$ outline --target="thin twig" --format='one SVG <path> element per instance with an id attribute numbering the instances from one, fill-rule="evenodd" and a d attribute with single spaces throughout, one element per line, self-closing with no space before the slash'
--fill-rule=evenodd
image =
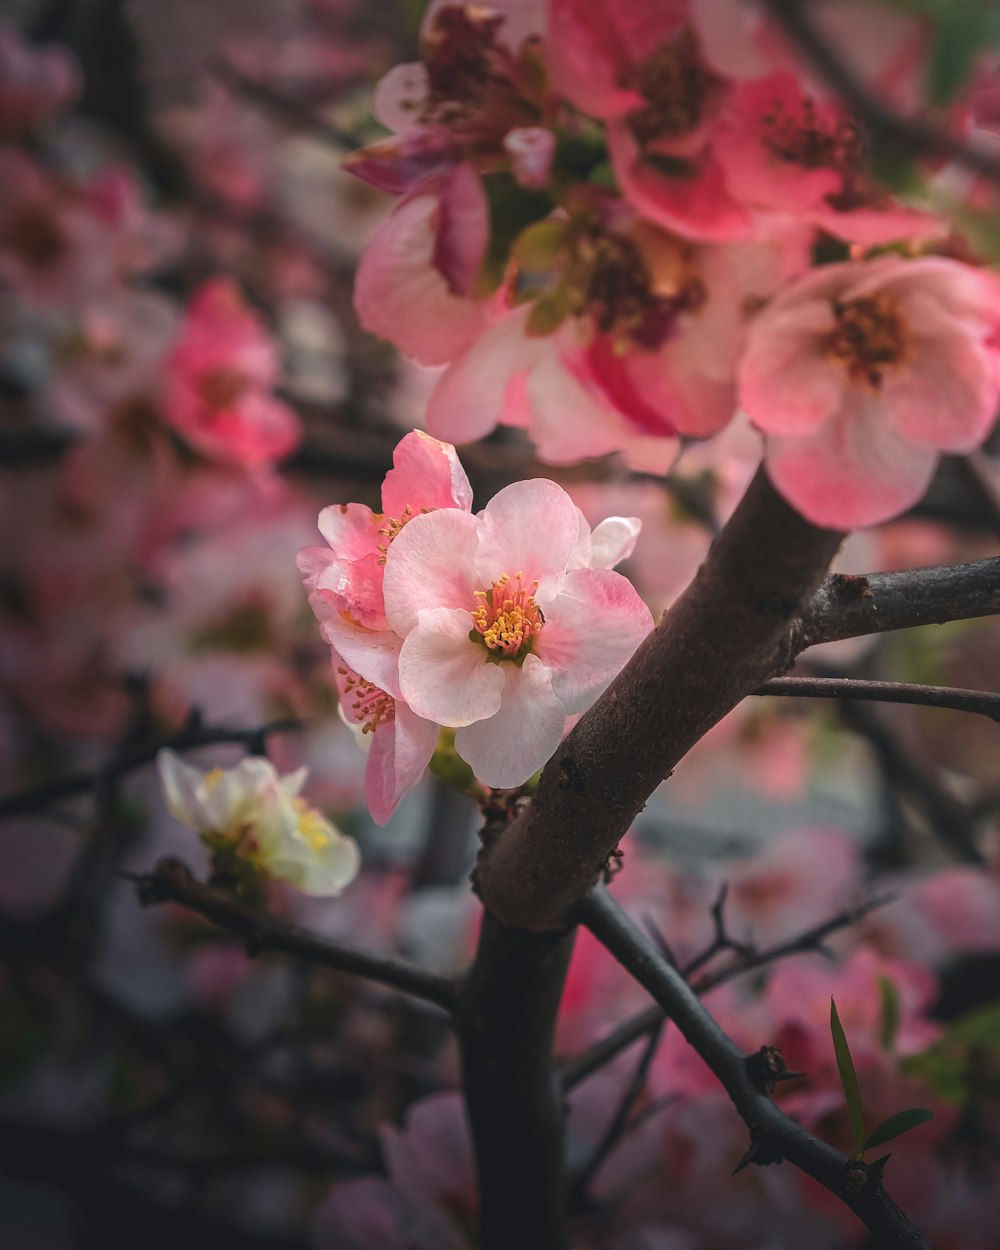
<path id="1" fill-rule="evenodd" d="M 719 1026 L 678 971 L 662 958 L 602 886 L 595 888 L 578 906 L 579 919 L 641 985 L 648 991 L 724 1087 L 750 1133 L 751 1145 L 741 1164 L 768 1164 L 785 1159 L 812 1177 L 852 1209 L 870 1230 L 875 1244 L 886 1250 L 930 1250 L 927 1241 L 883 1189 L 880 1169 L 852 1160 L 813 1136 L 782 1112 L 768 1096 L 767 1085 L 748 1058 Z"/>
<path id="2" fill-rule="evenodd" d="M 967 690 L 948 687 L 863 679 L 839 678 L 785 677 L 770 680 L 753 693 L 757 696 L 777 696 L 883 702 L 939 708 L 980 714 L 1000 723 L 1000 693 Z"/>
<path id="3" fill-rule="evenodd" d="M 221 726 L 203 726 L 196 721 L 171 738 L 125 750 L 95 769 L 70 775 L 42 786 L 21 791 L 0 799 L 0 819 L 42 810 L 58 800 L 91 790 L 97 785 L 108 782 L 152 763 L 164 747 L 181 752 L 212 745 L 237 744 L 250 747 L 264 740 L 269 734 L 299 731 L 306 723 L 298 719 L 282 719 L 249 729 L 243 729 Z"/>
<path id="4" fill-rule="evenodd" d="M 794 937 L 760 950 L 745 948 L 737 959 L 723 968 L 703 975 L 691 987 L 699 997 L 726 982 L 794 955 L 825 951 L 825 940 L 833 934 L 858 922 L 874 910 L 894 900 L 893 895 L 879 895 L 850 908 L 846 908 Z M 562 1069 L 563 1087 L 566 1092 L 609 1063 L 620 1053 L 656 1027 L 663 1018 L 662 1010 L 655 1006 L 637 1013 L 591 1046 L 565 1062 Z M 687 976 L 705 964 L 704 953 L 690 961 L 685 970 Z"/>
<path id="5" fill-rule="evenodd" d="M 650 1068 L 666 1025 L 666 1019 L 661 1013 L 659 1021 L 652 1030 L 638 1062 L 616 1110 L 603 1135 L 590 1157 L 574 1179 L 573 1192 L 578 1201 L 585 1199 L 590 1184 L 605 1160 L 625 1134 L 630 1124 L 633 1110 L 645 1088 Z"/>
<path id="6" fill-rule="evenodd" d="M 456 998 L 453 980 L 401 960 L 371 954 L 337 943 L 301 928 L 282 922 L 242 904 L 227 894 L 197 881 L 181 861 L 169 858 L 161 861 L 151 874 L 134 878 L 140 899 L 145 904 L 172 901 L 198 913 L 218 926 L 244 937 L 251 955 L 263 950 L 281 951 L 305 963 L 363 977 L 402 991 L 450 1012 Z"/>
<path id="7" fill-rule="evenodd" d="M 352 151 L 359 146 L 358 138 L 318 115 L 304 104 L 275 90 L 267 84 L 247 76 L 223 57 L 215 57 L 211 63 L 212 74 L 226 87 L 272 115 L 286 127 L 305 132 L 343 153 Z"/>

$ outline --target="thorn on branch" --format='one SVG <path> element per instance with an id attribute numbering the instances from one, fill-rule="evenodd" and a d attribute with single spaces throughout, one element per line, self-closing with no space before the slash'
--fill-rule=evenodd
<path id="1" fill-rule="evenodd" d="M 750 1166 L 769 1166 L 773 1164 L 780 1164 L 784 1160 L 774 1145 L 763 1138 L 754 1138 L 747 1150 L 731 1173 L 732 1177 Z"/>
<path id="2" fill-rule="evenodd" d="M 769 1093 L 773 1093 L 777 1083 L 796 1079 L 806 1074 L 788 1069 L 782 1051 L 776 1046 L 762 1045 L 758 1051 L 746 1057 L 746 1067 L 751 1079 L 757 1087 Z"/>

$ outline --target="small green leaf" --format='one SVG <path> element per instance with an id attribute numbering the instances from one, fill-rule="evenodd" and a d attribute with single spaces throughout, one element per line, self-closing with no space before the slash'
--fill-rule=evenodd
<path id="1" fill-rule="evenodd" d="M 913 1108 L 896 1113 L 889 1117 L 873 1130 L 865 1142 L 864 1149 L 873 1148 L 884 1144 L 930 1120 L 933 1116 L 933 1112 L 923 1108 Z"/>
<path id="2" fill-rule="evenodd" d="M 880 1041 L 883 1048 L 888 1051 L 893 1048 L 899 1029 L 901 1021 L 901 1010 L 899 992 L 894 982 L 886 976 L 880 976 L 878 981 L 881 1000 L 881 1018 Z"/>
<path id="3" fill-rule="evenodd" d="M 544 271 L 550 269 L 557 259 L 560 249 L 566 241 L 568 230 L 568 222 L 556 219 L 548 219 L 529 226 L 518 235 L 513 244 L 511 251 L 512 257 L 522 268 L 533 271 Z"/>
<path id="4" fill-rule="evenodd" d="M 531 337 L 541 337 L 553 333 L 562 323 L 570 311 L 566 303 L 555 296 L 544 295 L 536 301 L 529 314 L 526 324 L 526 334 Z"/>
<path id="5" fill-rule="evenodd" d="M 864 1120 L 860 1094 L 855 1068 L 844 1030 L 839 1017 L 834 999 L 831 997 L 831 1012 L 830 1017 L 831 1031 L 838 1068 L 847 1106 L 850 1121 L 853 1153 L 855 1158 L 860 1158 L 863 1153 L 865 1142 Z"/>

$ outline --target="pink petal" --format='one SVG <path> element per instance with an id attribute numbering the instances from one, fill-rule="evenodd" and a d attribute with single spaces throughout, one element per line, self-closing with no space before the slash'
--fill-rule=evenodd
<path id="1" fill-rule="evenodd" d="M 331 505 L 321 510 L 318 519 L 318 528 L 330 547 L 342 560 L 355 560 L 371 553 L 384 538 L 378 533 L 384 524 L 384 519 L 363 505 L 352 503 L 344 505 Z"/>
<path id="2" fill-rule="evenodd" d="M 552 672 L 552 688 L 569 714 L 584 711 L 618 673 L 653 626 L 651 613 L 627 578 L 610 570 L 592 568 L 572 571 L 567 575 L 563 591 L 546 611 L 546 621 L 538 640 L 537 655 Z"/>
<path id="3" fill-rule="evenodd" d="M 423 108 L 426 104 L 429 88 L 427 69 L 421 62 L 396 64 L 376 84 L 372 100 L 372 113 L 385 128 L 396 133 L 403 133 L 415 125 Z"/>
<path id="4" fill-rule="evenodd" d="M 807 302 L 793 302 L 763 312 L 750 324 L 738 373 L 739 402 L 759 429 L 778 434 L 805 434 L 818 428 L 837 407 L 848 381 L 844 368 L 822 354 L 822 337 L 834 329 L 835 318 L 830 304 L 818 300 Z"/>
<path id="5" fill-rule="evenodd" d="M 399 684 L 404 699 L 418 716 L 451 727 L 463 726 L 494 715 L 499 708 L 504 681 L 503 669 L 510 666 L 489 662 L 487 649 L 469 638 L 472 627 L 470 611 L 460 609 L 437 608 L 420 613 L 419 623 L 406 635 L 399 657 Z"/>
<path id="6" fill-rule="evenodd" d="M 530 367 L 542 344 L 540 340 L 525 339 L 524 323 L 530 311 L 527 306 L 522 310 L 517 310 L 488 327 L 443 373 L 429 399 L 426 417 L 427 429 L 434 435 L 461 443 L 483 438 L 505 419 L 506 398 L 512 381 Z"/>
<path id="7" fill-rule="evenodd" d="M 934 450 L 911 443 L 896 432 L 883 403 L 852 389 L 845 394 L 843 406 L 819 431 L 803 437 L 771 436 L 766 439 L 766 464 L 773 482 L 786 499 L 814 524 L 836 529 L 849 529 L 878 523 L 901 513 L 919 500 L 930 481 L 938 456 Z"/>
<path id="8" fill-rule="evenodd" d="M 321 631 L 325 639 L 355 672 L 397 700 L 400 696 L 398 662 L 401 639 L 392 631 L 364 629 L 346 622 L 338 615 L 333 615 L 323 622 Z"/>
<path id="9" fill-rule="evenodd" d="M 435 608 L 462 609 L 470 613 L 475 605 L 475 592 L 478 588 L 473 568 L 480 524 L 471 514 L 454 509 L 442 509 L 432 513 L 417 516 L 405 526 L 390 546 L 384 570 L 383 591 L 387 620 L 400 636 L 404 636 L 417 625 L 418 614 L 423 610 Z"/>
<path id="10" fill-rule="evenodd" d="M 480 516 L 480 535 L 475 565 L 482 588 L 489 587 L 494 580 L 505 574 L 512 576 L 521 571 L 528 582 L 560 584 L 577 541 L 579 532 L 579 515 L 571 497 L 557 484 L 545 479 L 534 479 L 510 484 L 495 495 Z"/>
<path id="11" fill-rule="evenodd" d="M 376 230 L 365 249 L 358 267 L 355 288 L 355 306 L 364 328 L 394 343 L 400 351 L 424 365 L 446 364 L 478 336 L 486 318 L 483 303 L 453 294 L 433 262 L 440 216 L 439 197 L 424 192 L 401 202 Z"/>
<path id="12" fill-rule="evenodd" d="M 458 730 L 455 740 L 456 750 L 482 782 L 493 787 L 508 788 L 520 785 L 542 767 L 557 749 L 565 727 L 565 709 L 551 689 L 552 675 L 537 656 L 529 654 L 520 668 L 511 664 L 489 665 L 506 675 L 500 707 L 495 715 Z"/>
<path id="13" fill-rule="evenodd" d="M 380 553 L 372 551 L 360 559 L 351 561 L 339 560 L 331 553 L 330 561 L 317 577 L 311 589 L 310 602 L 320 621 L 326 622 L 332 613 L 342 617 L 346 613 L 351 624 L 377 630 L 386 628 L 387 623 L 382 598 L 383 568 L 379 562 Z"/>
<path id="14" fill-rule="evenodd" d="M 451 171 L 441 193 L 439 204 L 439 217 L 433 256 L 434 265 L 446 281 L 450 290 L 457 295 L 467 296 L 472 293 L 486 254 L 490 231 L 489 210 L 481 183 L 472 165 L 464 161 Z"/>
<path id="15" fill-rule="evenodd" d="M 413 431 L 402 439 L 393 453 L 393 467 L 387 474 L 382 487 L 383 508 L 388 516 L 399 519 L 408 507 L 416 514 L 423 508 L 456 508 L 469 512 L 472 506 L 472 489 L 452 445 L 438 440 L 420 431 Z"/>
<path id="16" fill-rule="evenodd" d="M 419 784 L 434 753 L 439 739 L 439 726 L 416 716 L 403 701 L 396 700 L 394 721 L 379 726 L 373 734 L 365 776 L 365 794 L 370 813 L 377 824 L 385 825 L 402 798 Z"/>
<path id="17" fill-rule="evenodd" d="M 982 346 L 968 335 L 954 334 L 936 341 L 918 340 L 911 358 L 899 372 L 886 377 L 883 387 L 886 408 L 899 431 L 914 442 L 947 451 L 967 452 L 979 445 L 993 427 L 997 410 L 997 386 L 992 363 Z"/>
<path id="18" fill-rule="evenodd" d="M 649 220 L 685 238 L 722 240 L 750 237 L 754 225 L 747 210 L 728 194 L 722 169 L 708 148 L 693 159 L 679 157 L 678 174 L 669 175 L 663 166 L 657 165 L 655 153 L 650 159 L 642 152 L 627 123 L 613 122 L 607 127 L 607 140 L 610 157 L 623 192 L 636 210 Z M 664 166 L 672 159 L 668 153 Z"/>

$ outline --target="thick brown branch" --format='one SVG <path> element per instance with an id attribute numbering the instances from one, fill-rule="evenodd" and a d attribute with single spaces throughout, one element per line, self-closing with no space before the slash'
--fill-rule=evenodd
<path id="1" fill-rule="evenodd" d="M 482 853 L 478 870 L 479 886 L 486 906 L 503 922 L 533 929 L 558 928 L 571 905 L 588 890 L 647 798 L 699 738 L 741 700 L 777 671 L 775 657 L 802 605 L 815 590 L 842 537 L 809 524 L 779 497 L 763 472 L 759 472 L 692 583 L 595 706 L 580 721 L 545 769 L 532 807 Z"/>
<path id="2" fill-rule="evenodd" d="M 884 681 L 838 678 L 785 677 L 770 680 L 753 693 L 759 696 L 777 696 L 883 702 L 939 708 L 981 714 L 995 721 L 1000 721 L 1000 693 L 974 691 L 936 686 Z"/>
<path id="3" fill-rule="evenodd" d="M 928 1243 L 883 1189 L 878 1170 L 853 1161 L 814 1137 L 779 1110 L 769 1097 L 763 1083 L 755 1079 L 747 1058 L 705 1009 L 679 971 L 657 953 L 604 889 L 593 891 L 577 908 L 580 919 L 650 994 L 722 1084 L 750 1132 L 751 1145 L 743 1163 L 767 1164 L 785 1159 L 808 1174 L 852 1209 L 869 1229 L 879 1250 L 930 1250 Z"/>
<path id="4" fill-rule="evenodd" d="M 198 913 L 218 926 L 243 937 L 251 953 L 267 950 L 282 952 L 302 962 L 362 977 L 407 993 L 450 1011 L 456 997 L 452 980 L 403 961 L 369 954 L 331 941 L 301 928 L 277 920 L 240 903 L 229 895 L 197 881 L 184 864 L 175 859 L 163 859 L 151 874 L 138 878 L 137 887 L 140 899 L 145 904 L 172 901 Z"/>
<path id="5" fill-rule="evenodd" d="M 461 1048 L 463 1083 L 477 1159 L 483 1250 L 564 1250 L 568 1245 L 567 1200 L 564 1166 L 564 1114 L 561 1085 L 552 1060 L 555 1023 L 573 941 L 573 931 L 555 934 L 504 929 L 488 913 L 484 915 L 476 959 L 459 992 L 454 1018 Z"/>

